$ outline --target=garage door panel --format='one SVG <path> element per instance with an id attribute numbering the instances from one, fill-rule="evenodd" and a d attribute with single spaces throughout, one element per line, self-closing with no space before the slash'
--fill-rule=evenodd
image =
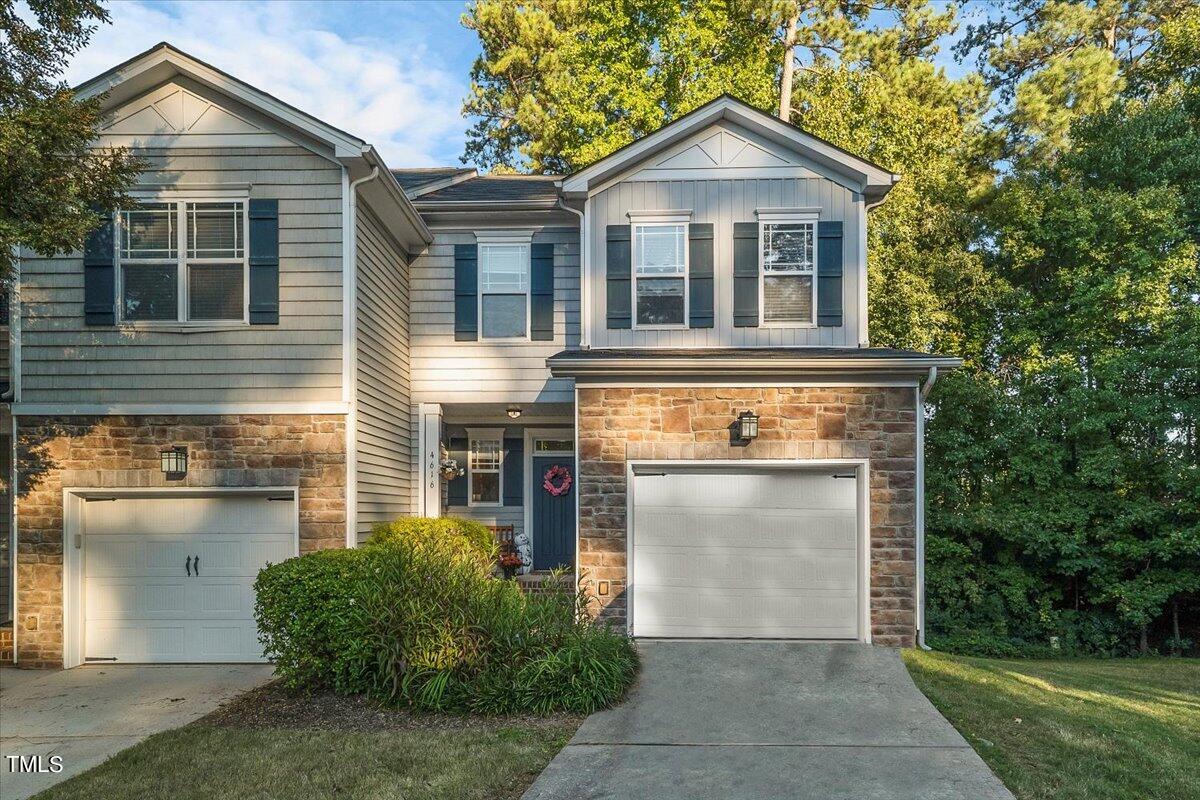
<path id="1" fill-rule="evenodd" d="M 832 509 L 855 510 L 857 502 L 855 480 L 834 477 L 834 473 L 822 472 L 805 474 L 767 469 L 717 473 L 707 470 L 672 470 L 664 474 L 646 474 L 636 476 L 639 499 L 654 507 L 671 506 L 685 508 L 729 509 L 738 508 L 799 510 Z"/>
<path id="2" fill-rule="evenodd" d="M 835 551 L 787 550 L 783 549 L 746 551 L 737 549 L 702 549 L 639 547 L 635 551 L 634 570 L 639 585 L 653 586 L 672 585 L 705 588 L 735 587 L 750 584 L 767 588 L 847 590 L 855 592 L 857 583 L 857 556 L 853 551 L 847 554 Z"/>
<path id="3" fill-rule="evenodd" d="M 674 467 L 661 474 L 634 474 L 631 580 L 631 613 L 634 635 L 671 637 L 858 638 L 860 552 L 856 481 L 837 477 L 831 472 L 774 469 Z"/>
<path id="4" fill-rule="evenodd" d="M 83 549 L 84 658 L 140 662 L 259 661 L 263 656 L 253 616 L 254 602 L 253 581 L 263 566 L 288 559 L 295 554 L 294 505 L 257 496 L 244 497 L 164 498 L 127 498 L 85 505 Z M 167 519 L 173 520 L 180 532 L 161 531 Z M 142 523 L 156 530 L 145 532 L 136 527 Z M 230 513 L 222 520 L 220 513 L 223 503 Z M 265 530 L 241 530 L 261 523 Z M 199 521 L 187 518 L 192 513 L 201 515 Z"/>
<path id="5" fill-rule="evenodd" d="M 639 495 L 635 523 L 644 536 L 639 538 L 639 545 L 671 545 L 693 547 L 728 546 L 733 540 L 742 548 L 804 547 L 853 551 L 857 548 L 856 516 L 854 511 L 763 509 L 754 509 L 748 514 L 746 509 L 716 511 L 699 508 L 645 508 Z"/>
<path id="6" fill-rule="evenodd" d="M 854 638 L 857 632 L 853 622 L 858 598 L 844 595 L 780 593 L 758 590 L 742 590 L 732 589 L 698 592 L 682 588 L 655 587 L 647 589 L 639 586 L 636 591 L 637 610 L 635 616 L 636 634 L 640 636 L 714 636 L 788 638 Z"/>

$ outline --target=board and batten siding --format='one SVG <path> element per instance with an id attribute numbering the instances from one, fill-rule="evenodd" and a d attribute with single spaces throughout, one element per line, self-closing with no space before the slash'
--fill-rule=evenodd
<path id="1" fill-rule="evenodd" d="M 360 541 L 375 524 L 411 514 L 414 477 L 411 466 L 413 443 L 411 428 L 409 345 L 409 273 L 402 249 L 371 210 L 360 204 L 356 215 L 357 279 L 357 320 L 356 324 L 357 370 L 357 522 Z"/>
<path id="2" fill-rule="evenodd" d="M 862 195 L 824 177 L 777 177 L 756 179 L 624 180 L 590 197 L 589 234 L 591 255 L 589 271 L 590 343 L 592 347 L 681 347 L 858 346 L 860 258 L 860 215 L 865 213 Z M 733 223 L 757 221 L 757 209 L 820 207 L 820 219 L 844 222 L 843 259 L 843 324 L 839 327 L 790 328 L 778 327 L 733 327 Z M 691 222 L 714 224 L 714 328 L 664 330 L 608 329 L 606 322 L 605 258 L 607 225 L 629 225 L 628 211 L 691 210 Z"/>
<path id="3" fill-rule="evenodd" d="M 293 147 L 227 147 L 142 150 L 150 169 L 140 177 L 141 184 L 205 186 L 250 185 L 250 198 L 279 199 L 280 324 L 181 332 L 129 327 L 84 326 L 82 257 L 80 253 L 44 258 L 23 254 L 21 266 L 22 300 L 22 401 L 29 403 L 163 403 L 340 401 L 342 397 L 342 167 L 303 148 Z"/>
<path id="4" fill-rule="evenodd" d="M 568 379 L 552 379 L 545 363 L 546 358 L 568 347 L 579 346 L 579 228 L 549 227 L 535 231 L 533 242 L 554 244 L 554 338 L 549 341 L 492 342 L 482 339 L 475 341 L 454 341 L 454 247 L 458 244 L 476 244 L 474 230 L 436 231 L 434 243 L 412 263 L 412 355 L 413 403 L 500 403 L 573 402 L 573 382 Z"/>

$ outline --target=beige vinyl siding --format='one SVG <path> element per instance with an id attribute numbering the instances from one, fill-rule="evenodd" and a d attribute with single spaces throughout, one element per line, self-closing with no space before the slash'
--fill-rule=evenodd
<path id="1" fill-rule="evenodd" d="M 360 540 L 374 524 L 410 514 L 414 479 L 410 464 L 412 453 L 409 359 L 409 274 L 402 249 L 368 208 L 360 205 L 357 211 L 357 312 L 356 335 L 357 359 L 357 523 Z"/>
<path id="2" fill-rule="evenodd" d="M 143 150 L 150 169 L 140 177 L 143 184 L 250 185 L 249 197 L 279 199 L 280 324 L 190 332 L 124 327 L 84 326 L 82 254 L 48 258 L 22 257 L 22 333 L 23 401 L 33 403 L 309 402 L 342 400 L 342 260 L 341 167 L 301 147 L 234 148 Z"/>
<path id="3" fill-rule="evenodd" d="M 569 380 L 551 378 L 544 359 L 566 348 L 579 346 L 579 229 L 554 227 L 536 231 L 532 242 L 548 242 L 554 244 L 554 339 L 550 341 L 490 342 L 485 340 L 460 342 L 454 339 L 454 245 L 476 243 L 473 230 L 438 231 L 433 244 L 412 263 L 412 306 L 413 402 L 454 403 L 458 402 L 487 403 L 573 402 L 573 383 Z M 493 223 L 480 228 L 502 227 Z"/>
<path id="4" fill-rule="evenodd" d="M 592 347 L 858 346 L 860 217 L 863 212 L 862 196 L 824 177 L 782 177 L 764 179 L 636 180 L 620 182 L 592 197 L 589 217 L 591 258 L 589 293 Z M 838 220 L 844 223 L 843 258 L 843 324 L 839 327 L 801 328 L 764 327 L 736 329 L 733 325 L 733 223 L 757 221 L 756 209 L 820 207 L 820 220 Z M 714 328 L 704 329 L 666 330 L 608 330 L 606 322 L 605 256 L 607 226 L 628 224 L 630 210 L 691 210 L 691 222 L 714 224 Z"/>

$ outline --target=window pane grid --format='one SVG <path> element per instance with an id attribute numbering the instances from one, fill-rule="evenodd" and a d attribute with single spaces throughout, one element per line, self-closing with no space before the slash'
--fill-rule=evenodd
<path id="1" fill-rule="evenodd" d="M 499 504 L 502 456 L 502 441 L 497 439 L 471 438 L 470 442 L 468 460 L 471 504 Z"/>
<path id="2" fill-rule="evenodd" d="M 814 225 L 810 223 L 784 223 L 780 224 L 765 224 L 763 234 L 763 272 L 782 273 L 812 273 L 814 266 Z"/>
<path id="3" fill-rule="evenodd" d="M 244 253 L 243 204 L 236 202 L 226 203 L 187 203 L 188 244 L 187 255 L 189 259 L 199 258 L 240 259 Z"/>
<path id="4" fill-rule="evenodd" d="M 177 236 L 175 212 L 171 203 L 147 203 L 121 212 L 121 257 L 123 261 L 137 260 L 172 261 L 177 258 Z"/>
<path id="5" fill-rule="evenodd" d="M 481 337 L 488 339 L 519 339 L 527 336 L 527 317 L 530 259 L 529 244 L 479 244 L 479 277 Z"/>
<path id="6" fill-rule="evenodd" d="M 635 228 L 634 270 L 636 275 L 683 275 L 686 269 L 684 254 L 685 229 L 683 225 L 640 225 Z"/>

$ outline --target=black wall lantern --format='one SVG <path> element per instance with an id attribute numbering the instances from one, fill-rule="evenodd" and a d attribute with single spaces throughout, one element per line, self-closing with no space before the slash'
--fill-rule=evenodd
<path id="1" fill-rule="evenodd" d="M 160 462 L 161 470 L 168 479 L 178 479 L 183 477 L 187 474 L 188 451 L 186 447 L 174 447 L 160 452 Z"/>
<path id="2" fill-rule="evenodd" d="M 759 416 L 748 410 L 744 410 L 738 416 L 736 422 L 736 428 L 737 438 L 741 441 L 746 442 L 750 442 L 758 436 L 759 428 Z"/>

